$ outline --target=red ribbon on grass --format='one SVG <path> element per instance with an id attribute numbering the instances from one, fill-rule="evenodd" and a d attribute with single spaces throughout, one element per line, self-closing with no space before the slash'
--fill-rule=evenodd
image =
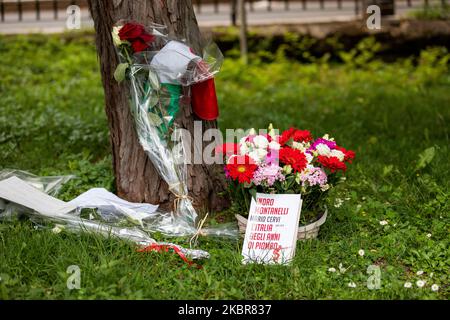
<path id="1" fill-rule="evenodd" d="M 137 250 L 137 252 L 153 252 L 151 251 L 158 252 L 168 252 L 171 248 L 183 261 L 187 263 L 189 267 L 194 265 L 196 268 L 201 269 L 202 267 L 203 266 L 199 265 L 192 261 L 188 259 L 185 255 L 180 249 L 179 247 L 172 245 L 164 244 L 162 245 L 154 243 L 150 245 Z"/>

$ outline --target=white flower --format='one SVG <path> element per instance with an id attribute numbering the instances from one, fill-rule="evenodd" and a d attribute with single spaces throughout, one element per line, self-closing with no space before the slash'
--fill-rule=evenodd
<path id="1" fill-rule="evenodd" d="M 321 190 L 322 192 L 323 190 L 323 192 L 328 190 L 330 188 L 329 184 L 325 184 L 320 186 Z"/>
<path id="2" fill-rule="evenodd" d="M 433 271 L 432 274 L 431 272 L 429 276 L 431 279 L 434 275 Z"/>
<path id="3" fill-rule="evenodd" d="M 254 136 L 253 143 L 256 148 L 263 149 L 267 149 L 269 143 L 266 137 L 262 136 L 263 135 L 259 135 L 255 137 Z"/>
<path id="4" fill-rule="evenodd" d="M 357 285 L 353 282 L 349 282 L 351 283 L 348 283 L 348 287 L 353 288 L 357 287 L 355 286 Z"/>
<path id="5" fill-rule="evenodd" d="M 343 265 L 341 262 L 338 267 L 339 267 L 339 269 L 340 273 L 344 273 L 347 269 L 343 267 Z"/>
<path id="6" fill-rule="evenodd" d="M 304 143 L 293 141 L 292 144 L 292 148 L 295 149 L 299 150 L 303 152 L 305 152 L 307 148 Z"/>
<path id="7" fill-rule="evenodd" d="M 245 155 L 249 153 L 250 151 L 250 149 L 248 145 L 245 141 L 243 142 L 241 141 L 239 145 L 239 151 L 240 155 Z"/>
<path id="8" fill-rule="evenodd" d="M 358 253 L 361 257 L 365 255 L 365 251 L 362 249 L 361 248 L 358 252 Z"/>
<path id="9" fill-rule="evenodd" d="M 337 157 L 340 161 L 344 161 L 345 155 L 342 151 L 334 149 L 334 150 L 331 151 L 330 156 L 335 157 Z"/>
<path id="10" fill-rule="evenodd" d="M 124 43 L 120 38 L 119 36 L 119 32 L 122 27 L 123 26 L 115 26 L 114 28 L 113 26 L 112 36 L 113 42 L 116 47 L 120 46 L 123 42 Z"/>
<path id="11" fill-rule="evenodd" d="M 416 285 L 420 288 L 422 288 L 425 284 L 426 282 L 423 280 L 418 280 L 417 282 L 416 280 Z"/>
<path id="12" fill-rule="evenodd" d="M 404 285 L 405 288 L 411 288 L 412 287 L 412 283 L 410 282 L 405 282 Z"/>
<path id="13" fill-rule="evenodd" d="M 280 149 L 280 145 L 279 143 L 275 141 L 271 141 L 268 146 L 270 148 L 268 149 L 274 150 L 278 150 Z"/>
<path id="14" fill-rule="evenodd" d="M 260 149 L 255 149 L 248 154 L 255 162 L 260 163 L 264 160 L 268 152 L 266 151 L 268 150 Z"/>
<path id="15" fill-rule="evenodd" d="M 388 221 L 384 220 L 380 221 L 379 220 L 380 225 L 384 226 L 388 224 Z"/>
<path id="16" fill-rule="evenodd" d="M 433 284 L 431 287 L 431 289 L 433 292 L 437 292 L 439 290 L 439 286 L 437 284 Z"/>
<path id="17" fill-rule="evenodd" d="M 309 167 L 312 168 L 313 166 L 309 164 L 313 161 L 314 158 L 312 154 L 308 153 L 304 153 L 305 156 Z"/>
<path id="18" fill-rule="evenodd" d="M 334 207 L 338 208 L 341 207 L 344 201 L 342 199 L 338 198 L 335 199 Z"/>
<path id="19" fill-rule="evenodd" d="M 336 269 L 332 267 L 327 270 L 330 272 L 334 272 L 332 273 L 336 272 Z"/>
<path id="20" fill-rule="evenodd" d="M 325 144 L 324 144 L 321 143 L 316 146 L 316 150 L 318 154 L 319 155 L 326 156 L 330 156 L 331 152 L 330 148 Z"/>
<path id="21" fill-rule="evenodd" d="M 419 276 L 423 274 L 425 272 L 423 270 L 419 270 L 419 272 L 418 270 L 416 274 Z"/>
<path id="22" fill-rule="evenodd" d="M 431 238 L 432 234 L 430 233 L 429 232 L 426 236 L 429 238 Z"/>

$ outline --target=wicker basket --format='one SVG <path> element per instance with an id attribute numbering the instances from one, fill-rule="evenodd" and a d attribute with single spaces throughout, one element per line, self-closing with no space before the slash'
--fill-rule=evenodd
<path id="1" fill-rule="evenodd" d="M 321 218 L 314 222 L 305 226 L 299 226 L 298 230 L 297 239 L 297 240 L 301 240 L 312 239 L 317 237 L 320 229 L 320 226 L 324 223 L 325 223 L 327 216 L 327 209 L 325 209 L 325 211 Z M 247 225 L 247 219 L 244 217 L 238 214 L 234 215 L 238 221 L 239 231 L 241 234 L 245 234 Z"/>

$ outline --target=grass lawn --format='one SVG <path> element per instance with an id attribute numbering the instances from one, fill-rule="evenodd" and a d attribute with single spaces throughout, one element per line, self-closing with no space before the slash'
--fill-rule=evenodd
<path id="1" fill-rule="evenodd" d="M 307 64 L 299 64 L 279 57 L 270 65 L 255 58 L 250 66 L 242 66 L 237 60 L 227 59 L 217 79 L 217 87 L 221 113 L 220 128 L 264 128 L 271 122 L 282 130 L 292 125 L 311 130 L 314 135 L 331 134 L 346 147 L 356 151 L 357 158 L 348 170 L 347 180 L 332 190 L 328 220 L 321 230 L 318 239 L 298 243 L 296 259 L 291 266 L 240 265 L 241 242 L 203 238 L 198 245 L 212 255 L 201 270 L 187 267 L 175 254 L 137 253 L 133 244 L 86 234 L 54 234 L 49 230 L 37 230 L 28 219 L 0 222 L 0 299 L 104 299 L 127 298 L 168 299 L 449 299 L 449 230 L 450 192 L 449 133 L 450 111 L 450 74 L 447 69 L 448 55 L 440 49 L 429 49 L 418 59 L 408 59 L 389 64 L 374 60 L 370 62 L 371 54 L 366 51 L 358 52 L 344 64 L 333 64 L 323 61 Z M 0 168 L 18 168 L 42 175 L 76 174 L 79 178 L 68 183 L 59 197 L 69 200 L 92 187 L 105 187 L 114 191 L 107 125 L 99 70 L 93 39 L 89 37 L 18 36 L 0 38 Z M 81 269 L 81 290 L 66 289 L 68 265 L 78 265 Z M 381 268 L 381 289 L 367 289 L 367 269 L 371 264 Z M 417 288 L 416 280 L 426 280 L 424 288 Z M 430 290 L 433 283 L 440 286 L 437 292 Z M 175 239 L 179 244 L 187 244 L 187 239 Z M 360 248 L 366 252 L 363 258 L 357 254 Z M 412 282 L 412 288 L 404 288 L 405 282 Z M 348 286 L 349 282 L 356 283 L 355 289 Z M 340 263 L 347 271 L 339 272 Z M 333 266 L 338 272 L 328 272 Z M 388 225 L 379 225 L 385 219 Z"/>

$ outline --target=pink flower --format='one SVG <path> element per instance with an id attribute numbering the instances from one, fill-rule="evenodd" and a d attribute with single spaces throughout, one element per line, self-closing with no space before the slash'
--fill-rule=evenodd
<path id="1" fill-rule="evenodd" d="M 270 150 L 266 157 L 266 164 L 269 165 L 274 165 L 278 166 L 279 164 L 279 150 L 272 150 L 274 149 Z"/>
<path id="2" fill-rule="evenodd" d="M 317 185 L 322 186 L 326 184 L 327 182 L 327 176 L 326 174 L 321 168 L 317 167 L 310 167 L 303 171 L 300 175 L 300 181 L 302 182 L 302 186 L 313 186 Z"/>
<path id="3" fill-rule="evenodd" d="M 265 166 L 260 166 L 255 172 L 253 176 L 252 182 L 256 185 L 266 184 L 267 186 L 271 186 L 277 181 L 284 181 L 285 177 L 284 176 L 281 172 L 282 168 L 277 165 L 269 165 Z"/>

